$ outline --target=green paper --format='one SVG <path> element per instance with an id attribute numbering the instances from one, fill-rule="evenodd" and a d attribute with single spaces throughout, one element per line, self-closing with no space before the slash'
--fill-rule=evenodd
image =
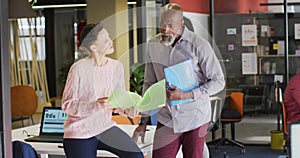
<path id="1" fill-rule="evenodd" d="M 135 108 L 139 111 L 142 112 L 152 110 L 159 108 L 160 108 L 166 105 L 166 93 L 165 84 L 166 86 L 165 80 L 162 80 L 154 84 L 146 90 L 143 97 L 136 93 L 130 92 L 125 90 L 115 89 L 108 98 L 108 102 L 111 106 L 113 108 L 121 108 L 126 109 L 134 107 Z"/>

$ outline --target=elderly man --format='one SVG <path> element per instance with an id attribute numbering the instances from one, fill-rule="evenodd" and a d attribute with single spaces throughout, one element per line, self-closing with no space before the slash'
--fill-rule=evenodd
<path id="1" fill-rule="evenodd" d="M 148 42 L 146 56 L 147 60 L 144 79 L 143 92 L 153 84 L 165 78 L 164 68 L 180 63 L 191 58 L 194 69 L 193 74 L 197 82 L 197 87 L 189 91 L 184 92 L 172 85 L 166 90 L 168 103 L 173 100 L 182 100 L 189 99 L 193 101 L 173 105 L 169 104 L 158 111 L 157 119 L 158 123 L 154 138 L 153 151 L 153 158 L 175 158 L 182 144 L 183 157 L 188 158 L 202 158 L 203 150 L 207 128 L 211 113 L 210 102 L 210 96 L 219 92 L 225 87 L 225 79 L 219 62 L 212 48 L 208 42 L 187 29 L 184 25 L 183 12 L 180 6 L 176 4 L 167 4 L 162 8 L 160 23 L 160 33 Z M 135 131 L 133 138 L 137 139 L 140 135 L 143 139 L 146 129 L 146 125 L 148 117 L 143 117 Z"/>

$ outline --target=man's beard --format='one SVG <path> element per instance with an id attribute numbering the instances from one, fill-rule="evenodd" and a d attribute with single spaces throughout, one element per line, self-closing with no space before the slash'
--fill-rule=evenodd
<path id="1" fill-rule="evenodd" d="M 176 36 L 172 34 L 170 34 L 160 33 L 160 40 L 163 45 L 167 46 L 171 46 L 174 42 L 176 38 Z"/>

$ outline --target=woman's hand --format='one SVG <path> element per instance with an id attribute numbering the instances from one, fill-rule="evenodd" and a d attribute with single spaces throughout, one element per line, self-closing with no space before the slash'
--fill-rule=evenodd
<path id="1" fill-rule="evenodd" d="M 104 107 L 106 102 L 108 98 L 109 97 L 101 97 L 103 98 L 98 98 L 98 100 L 97 100 L 101 107 Z"/>
<path id="2" fill-rule="evenodd" d="M 124 109 L 124 114 L 129 117 L 132 118 L 136 117 L 137 115 L 138 117 L 139 112 L 133 107 L 129 109 Z"/>
<path id="3" fill-rule="evenodd" d="M 114 108 L 113 107 L 113 112 L 116 113 L 117 113 L 124 116 L 129 116 L 127 117 L 133 118 L 137 116 L 138 116 L 139 112 L 135 109 L 133 107 L 129 109 Z"/>

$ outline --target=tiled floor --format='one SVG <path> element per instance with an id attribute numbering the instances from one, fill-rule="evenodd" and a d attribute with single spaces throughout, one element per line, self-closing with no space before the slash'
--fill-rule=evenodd
<path id="1" fill-rule="evenodd" d="M 271 131 L 277 129 L 277 115 L 275 114 L 257 114 L 255 115 L 250 116 L 248 115 L 244 116 L 243 120 L 235 125 L 235 128 L 236 140 L 246 144 L 270 144 L 271 136 Z M 226 136 L 231 139 L 230 134 L 230 125 L 227 125 Z M 216 133 L 216 139 L 220 138 L 221 136 L 221 129 L 219 129 Z M 209 133 L 207 137 L 207 141 L 211 141 L 211 134 Z"/>
<path id="2" fill-rule="evenodd" d="M 237 123 L 236 124 L 236 140 L 248 144 L 269 144 L 271 139 L 270 134 L 271 131 L 277 129 L 277 115 L 273 114 L 257 114 L 255 115 L 250 116 L 248 115 L 244 116 L 243 120 L 241 122 Z M 35 113 L 37 114 L 33 115 L 34 123 L 40 123 L 41 117 L 41 113 Z M 21 121 L 15 121 L 11 124 L 13 129 L 22 127 L 22 125 Z M 216 133 L 216 139 L 220 138 L 221 136 L 221 127 Z M 24 120 L 25 127 L 26 126 L 31 125 L 31 121 L 27 119 L 28 120 Z M 228 126 L 227 129 L 226 134 L 227 132 L 227 137 L 230 138 L 230 126 Z M 207 136 L 207 141 L 211 141 L 211 134 L 210 132 Z"/>

